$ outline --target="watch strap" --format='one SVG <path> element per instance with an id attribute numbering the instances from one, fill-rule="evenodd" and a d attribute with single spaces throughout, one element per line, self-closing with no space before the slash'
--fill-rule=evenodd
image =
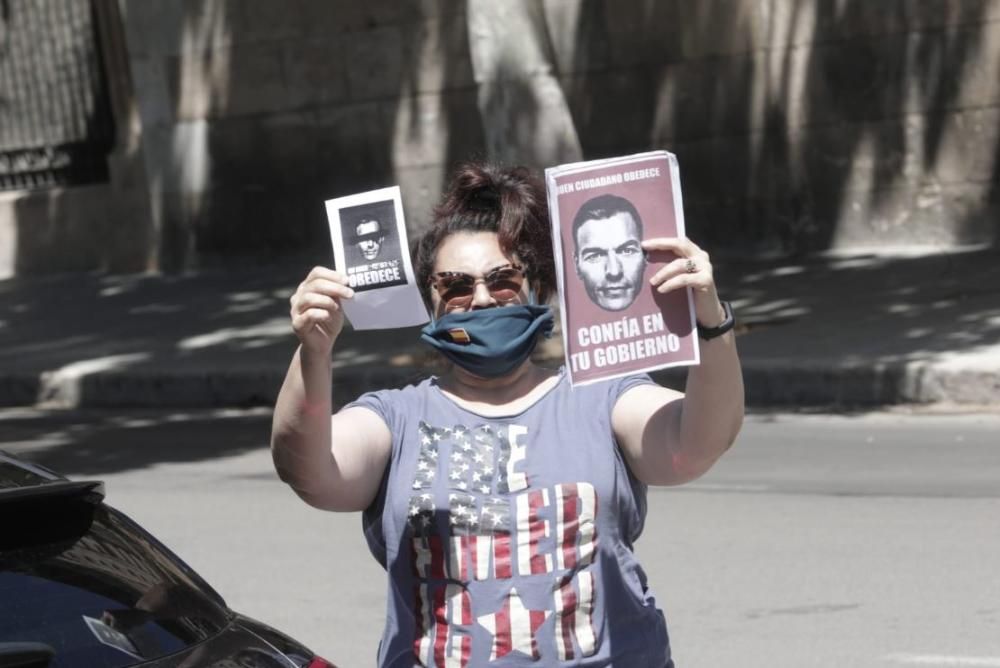
<path id="1" fill-rule="evenodd" d="M 710 340 L 718 337 L 732 330 L 735 324 L 735 320 L 730 302 L 719 300 L 724 312 L 724 320 L 718 325 L 714 327 L 704 327 L 701 323 L 697 323 L 697 329 L 699 337 L 704 340 Z"/>

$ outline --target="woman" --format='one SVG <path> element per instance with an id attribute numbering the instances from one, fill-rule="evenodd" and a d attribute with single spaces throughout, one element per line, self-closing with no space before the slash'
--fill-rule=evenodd
<path id="1" fill-rule="evenodd" d="M 544 187 L 526 170 L 471 163 L 458 171 L 415 255 L 416 274 L 434 316 L 421 337 L 452 362 L 445 373 L 404 389 L 368 393 L 331 416 L 331 349 L 344 323 L 340 302 L 353 296 L 344 275 L 326 268 L 314 268 L 291 299 L 292 326 L 301 343 L 278 396 L 271 447 L 279 475 L 310 505 L 332 511 L 363 511 L 368 546 L 390 574 L 386 625 L 379 651 L 379 666 L 503 665 L 672 666 L 666 627 L 631 549 L 644 524 L 646 485 L 675 485 L 697 478 L 731 445 L 742 423 L 744 390 L 732 332 L 702 342 L 701 364 L 690 369 L 685 394 L 656 385 L 644 374 L 571 389 L 564 371 L 539 367 L 528 358 L 539 336 L 551 333 L 552 315 L 545 304 L 554 291 L 555 279 Z M 688 240 L 660 238 L 643 241 L 645 250 L 669 250 L 680 256 L 651 276 L 652 288 L 664 292 L 692 286 L 699 325 L 711 329 L 724 320 L 707 254 Z"/>

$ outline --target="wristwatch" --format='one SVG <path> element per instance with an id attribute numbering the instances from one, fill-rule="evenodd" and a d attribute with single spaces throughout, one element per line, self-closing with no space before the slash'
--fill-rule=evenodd
<path id="1" fill-rule="evenodd" d="M 724 311 L 724 320 L 718 325 L 714 327 L 706 327 L 697 322 L 697 329 L 699 337 L 704 340 L 710 340 L 720 336 L 730 331 L 735 326 L 735 320 L 730 302 L 720 300 L 720 304 Z"/>

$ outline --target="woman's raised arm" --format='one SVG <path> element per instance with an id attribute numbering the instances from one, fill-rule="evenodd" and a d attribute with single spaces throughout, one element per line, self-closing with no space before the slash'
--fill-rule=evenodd
<path id="1" fill-rule="evenodd" d="M 744 392 L 741 368 L 736 349 L 734 332 L 701 343 L 701 364 L 689 369 L 685 393 L 647 384 L 631 388 L 619 398 L 612 411 L 612 422 L 616 437 L 632 471 L 641 481 L 655 485 L 676 485 L 692 480 L 704 474 L 733 443 L 741 427 L 744 415 Z M 650 282 L 661 292 L 691 287 L 694 296 L 697 321 L 707 327 L 717 326 L 724 317 L 715 286 L 709 255 L 687 239 L 660 238 L 642 242 L 646 250 L 669 250 L 679 256 L 654 275 Z"/>
<path id="2" fill-rule="evenodd" d="M 279 476 L 307 503 L 321 509 L 340 511 L 364 510 L 374 499 L 391 452 L 391 432 L 379 416 L 365 408 L 349 408 L 332 415 L 332 390 L 331 349 L 343 326 L 343 314 L 339 301 L 353 297 L 353 291 L 341 273 L 319 266 L 313 269 L 291 298 L 291 316 L 293 329 L 300 340 L 300 345 L 293 358 L 277 399 L 272 425 L 271 446 L 273 460 Z"/>

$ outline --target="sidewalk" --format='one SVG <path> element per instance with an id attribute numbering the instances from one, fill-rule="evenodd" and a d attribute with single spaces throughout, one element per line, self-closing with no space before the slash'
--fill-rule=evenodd
<path id="1" fill-rule="evenodd" d="M 739 323 L 739 345 L 750 406 L 842 408 L 907 403 L 940 403 L 1000 410 L 1000 249 L 903 257 L 867 255 L 815 258 L 800 262 L 720 262 L 715 271 L 722 295 L 733 302 Z M 203 407 L 270 405 L 274 400 L 296 343 L 288 322 L 288 297 L 310 267 L 284 265 L 225 271 L 213 270 L 179 277 L 69 275 L 0 281 L 0 406 L 39 405 L 62 407 Z M 335 350 L 336 401 L 343 402 L 368 389 L 401 384 L 420 378 L 432 358 L 419 342 L 418 328 L 400 330 L 344 333 Z M 562 352 L 557 337 L 541 346 L 538 355 L 558 365 Z M 662 382 L 682 387 L 683 371 L 660 375 Z"/>

